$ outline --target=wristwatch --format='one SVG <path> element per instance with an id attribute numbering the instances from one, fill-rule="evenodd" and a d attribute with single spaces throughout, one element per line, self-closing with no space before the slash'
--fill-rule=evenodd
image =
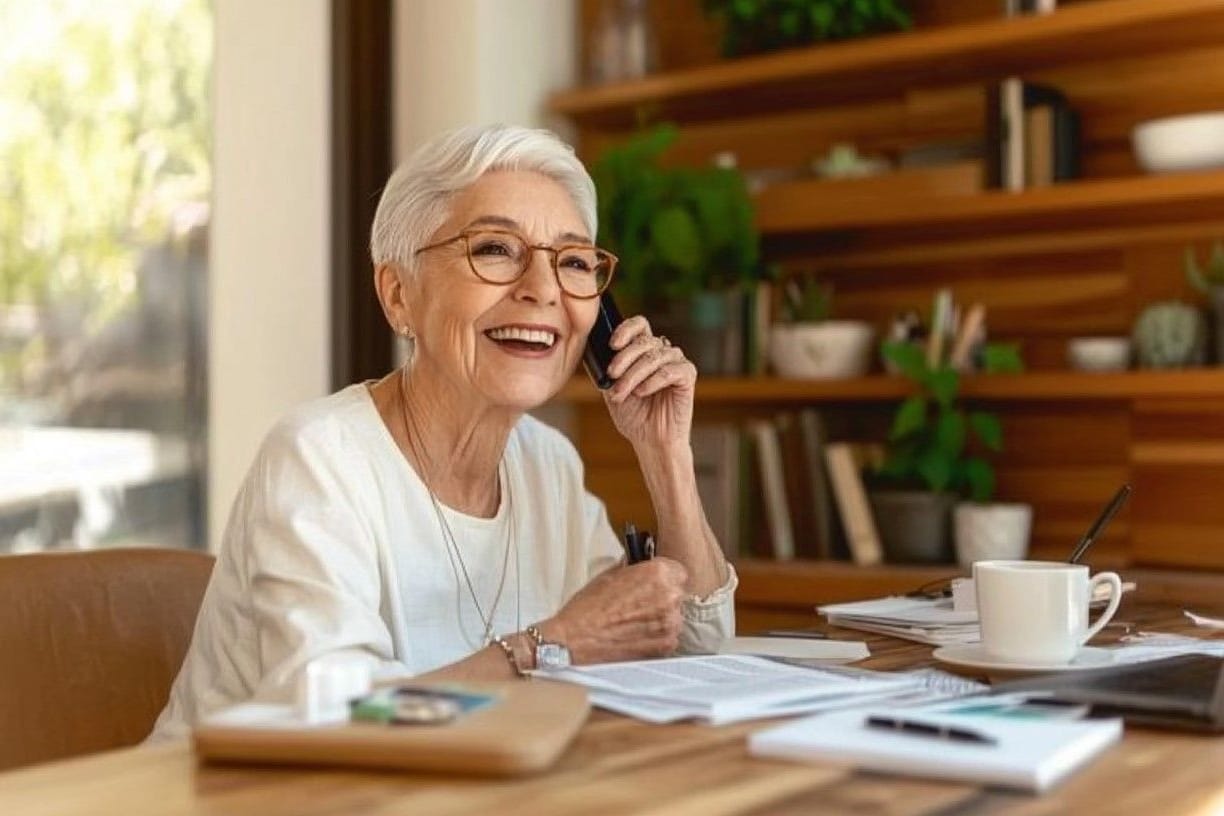
<path id="1" fill-rule="evenodd" d="M 544 639 L 538 627 L 533 625 L 526 628 L 527 633 L 535 643 L 535 669 L 556 669 L 569 667 L 571 663 L 571 656 L 569 650 L 565 645 L 558 642 L 549 642 Z"/>

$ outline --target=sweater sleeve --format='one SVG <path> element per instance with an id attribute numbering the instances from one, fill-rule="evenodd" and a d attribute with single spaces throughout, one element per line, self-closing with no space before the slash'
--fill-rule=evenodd
<path id="1" fill-rule="evenodd" d="M 246 518 L 235 520 L 240 532 L 231 543 L 241 549 L 241 572 L 245 574 L 258 663 L 258 680 L 254 693 L 255 699 L 286 700 L 293 697 L 299 674 L 308 662 L 323 655 L 349 654 L 367 662 L 376 676 L 411 673 L 394 659 L 392 636 L 380 614 L 381 592 L 379 556 L 372 531 L 350 496 L 355 487 L 340 470 L 346 457 L 313 434 L 294 433 L 291 425 L 272 434 L 251 476 L 246 501 L 239 503 Z"/>

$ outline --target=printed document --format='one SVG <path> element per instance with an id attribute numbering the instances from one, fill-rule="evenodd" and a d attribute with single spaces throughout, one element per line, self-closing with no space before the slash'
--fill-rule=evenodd
<path id="1" fill-rule="evenodd" d="M 537 676 L 579 684 L 588 688 L 593 705 L 652 722 L 670 722 L 686 719 L 698 719 L 717 725 L 758 718 L 830 710 L 912 693 L 924 685 L 917 677 L 832 667 L 802 668 L 752 656 L 738 655 L 709 655 L 593 665 L 535 672 Z"/>

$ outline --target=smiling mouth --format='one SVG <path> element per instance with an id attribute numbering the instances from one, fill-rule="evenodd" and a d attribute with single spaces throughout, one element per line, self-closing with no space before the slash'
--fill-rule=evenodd
<path id="1" fill-rule="evenodd" d="M 550 330 L 515 327 L 502 327 L 486 330 L 485 335 L 502 347 L 515 350 L 542 352 L 552 348 L 558 339 L 558 335 Z"/>

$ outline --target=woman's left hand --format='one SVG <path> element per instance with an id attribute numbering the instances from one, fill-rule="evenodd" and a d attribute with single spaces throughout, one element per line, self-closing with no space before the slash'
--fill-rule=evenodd
<path id="1" fill-rule="evenodd" d="M 648 320 L 639 315 L 627 319 L 618 326 L 611 337 L 611 347 L 618 350 L 608 369 L 616 383 L 603 394 L 616 428 L 635 447 L 643 445 L 660 446 L 678 443 L 688 444 L 691 429 L 697 369 L 678 347 L 671 345 L 667 338 L 653 336 Z"/>

